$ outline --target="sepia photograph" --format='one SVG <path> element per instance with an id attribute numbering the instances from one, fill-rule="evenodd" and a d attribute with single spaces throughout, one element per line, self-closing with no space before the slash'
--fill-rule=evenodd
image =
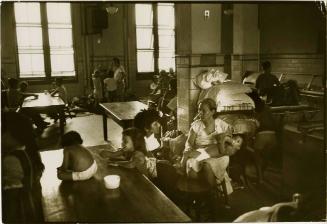
<path id="1" fill-rule="evenodd" d="M 326 66 L 327 36 L 326 1 L 166 1 L 105 1 L 0 1 L 1 17 L 1 215 L 2 223 L 183 223 L 190 222 L 207 223 L 326 222 L 327 213 L 326 206 Z"/>

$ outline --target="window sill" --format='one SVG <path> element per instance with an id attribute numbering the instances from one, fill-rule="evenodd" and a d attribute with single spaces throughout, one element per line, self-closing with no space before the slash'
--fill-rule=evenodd
<path id="1" fill-rule="evenodd" d="M 78 82 L 78 78 L 75 76 L 73 77 L 54 77 L 50 79 L 41 77 L 33 78 L 19 78 L 20 81 L 28 81 L 29 85 L 41 85 L 52 84 L 54 82 L 55 78 L 61 78 L 63 79 L 63 83 L 76 83 Z"/>
<path id="2" fill-rule="evenodd" d="M 155 73 L 153 72 L 144 72 L 142 73 L 137 73 L 136 76 L 136 80 L 152 80 Z"/>

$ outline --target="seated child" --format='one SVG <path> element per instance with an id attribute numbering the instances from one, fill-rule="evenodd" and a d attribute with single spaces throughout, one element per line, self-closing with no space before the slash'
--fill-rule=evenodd
<path id="1" fill-rule="evenodd" d="M 90 179 L 95 174 L 97 170 L 97 166 L 96 162 L 90 152 L 82 145 L 83 141 L 79 133 L 75 131 L 71 131 L 63 135 L 62 140 L 62 145 L 64 149 L 64 156 L 62 166 L 58 168 L 57 175 L 59 179 L 64 180 L 70 180 L 77 181 Z"/>
<path id="2" fill-rule="evenodd" d="M 207 147 L 203 148 L 199 148 L 195 150 L 189 151 L 188 152 L 183 154 L 183 155 L 188 162 L 187 172 L 189 169 L 193 169 L 195 172 L 199 172 L 200 168 L 200 162 L 209 158 L 213 157 L 218 158 L 224 156 L 230 156 L 232 155 L 241 148 L 243 141 L 243 137 L 240 135 L 231 135 L 224 133 L 217 135 L 217 145 L 210 145 Z"/>
<path id="3" fill-rule="evenodd" d="M 67 105 L 68 101 L 67 96 L 67 92 L 66 88 L 63 84 L 63 79 L 61 78 L 56 78 L 55 81 L 56 88 L 53 90 L 51 90 L 50 95 L 53 96 L 58 95 Z"/>
<path id="4" fill-rule="evenodd" d="M 167 161 L 160 161 L 153 157 L 147 157 L 146 154 L 147 154 L 144 137 L 142 133 L 139 129 L 132 127 L 134 128 L 129 128 L 124 130 L 122 134 L 122 149 L 116 152 L 111 152 L 105 151 L 101 152 L 101 157 L 108 157 L 112 159 L 124 159 L 124 161 L 109 161 L 109 165 L 117 166 L 121 166 L 127 168 L 136 168 L 138 171 L 147 176 L 153 178 L 157 177 L 157 162 L 170 163 Z"/>

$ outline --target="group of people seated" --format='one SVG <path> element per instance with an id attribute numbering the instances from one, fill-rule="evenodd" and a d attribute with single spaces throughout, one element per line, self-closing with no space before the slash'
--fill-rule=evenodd
<path id="1" fill-rule="evenodd" d="M 212 188 L 213 190 L 217 190 L 217 180 L 220 181 L 228 177 L 226 171 L 229 161 L 229 156 L 235 153 L 241 146 L 243 142 L 241 136 L 233 134 L 232 128 L 225 122 L 220 119 L 215 117 L 216 111 L 215 101 L 209 99 L 205 99 L 199 104 L 198 119 L 192 123 L 185 147 L 182 157 L 179 161 L 174 161 L 170 158 L 160 156 L 160 152 L 164 150 L 160 142 L 161 125 L 162 119 L 158 111 L 151 109 L 143 110 L 136 115 L 134 121 L 134 126 L 123 130 L 121 148 L 114 152 L 105 150 L 101 151 L 101 156 L 108 159 L 108 165 L 125 167 L 137 170 L 151 179 L 165 189 L 169 186 L 177 186 L 173 181 L 178 180 L 178 176 L 185 175 L 189 178 L 204 178 Z M 82 144 L 81 136 L 76 131 L 72 131 L 65 134 L 62 138 L 62 145 L 64 149 L 64 156 L 62 166 L 58 168 L 58 178 L 64 180 L 72 180 L 76 181 L 89 179 L 96 173 L 97 169 L 96 161 L 92 157 L 92 156 Z"/>
<path id="2" fill-rule="evenodd" d="M 114 152 L 105 150 L 101 152 L 101 156 L 108 159 L 108 164 L 137 170 L 159 184 L 163 188 L 176 186 L 174 182 L 181 175 L 185 175 L 189 178 L 205 180 L 213 191 L 217 191 L 217 184 L 225 180 L 229 194 L 233 191 L 226 170 L 229 164 L 230 157 L 244 146 L 246 137 L 241 133 L 237 133 L 230 124 L 219 118 L 215 101 L 207 97 L 199 102 L 196 119 L 191 125 L 183 151 L 176 160 L 169 157 L 161 156 L 164 149 L 161 140 L 162 117 L 157 109 L 149 108 L 138 113 L 134 119 L 134 127 L 128 128 L 122 131 L 122 141 L 121 148 Z M 25 152 L 30 163 L 34 181 L 38 183 L 44 168 L 35 141 L 35 137 L 31 136 L 32 122 L 42 127 L 47 125 L 39 115 L 28 112 L 18 112 L 10 111 L 2 113 L 2 148 L 4 152 L 3 161 L 3 189 L 7 192 L 4 197 L 4 201 L 18 196 L 17 189 L 23 189 L 25 183 L 26 173 L 23 169 L 21 160 L 15 152 L 21 150 Z M 64 149 L 62 166 L 58 167 L 57 174 L 58 178 L 64 180 L 80 181 L 90 179 L 97 171 L 97 164 L 91 153 L 83 145 L 83 141 L 79 133 L 75 131 L 69 131 L 62 136 L 61 144 Z M 255 148 L 258 161 L 262 163 L 261 154 L 267 149 L 276 144 L 275 127 L 269 108 L 260 97 L 264 93 L 267 83 L 274 85 L 276 79 L 270 78 L 267 82 L 263 80 L 265 88 L 261 87 L 260 81 L 258 85 L 259 95 L 255 92 L 249 94 L 255 103 L 255 115 L 260 124 L 256 134 Z M 19 87 L 17 79 L 9 79 L 8 99 L 8 108 L 17 108 L 22 104 L 24 97 L 37 95 L 26 92 L 27 82 L 21 82 Z M 110 89 L 107 96 L 116 98 L 119 91 L 124 89 L 123 84 L 118 81 L 117 77 L 122 75 L 123 71 L 119 64 L 119 60 L 114 59 L 114 77 L 117 89 Z M 162 73 L 161 85 L 167 85 L 161 93 L 162 101 L 168 101 L 165 97 L 171 93 L 173 99 L 176 95 L 176 79 L 171 78 L 167 84 L 163 79 L 167 75 Z M 61 79 L 56 79 L 56 88 L 49 94 L 53 95 L 57 94 L 66 100 L 66 91 Z M 8 220 L 14 217 L 9 208 L 5 213 Z M 105 78 L 105 83 L 114 86 L 110 84 L 110 78 Z"/>
<path id="3" fill-rule="evenodd" d="M 162 118 L 157 108 L 151 108 L 142 111 L 137 114 L 134 120 L 134 127 L 123 130 L 122 137 L 122 145 L 121 149 L 115 152 L 103 151 L 101 155 L 111 160 L 108 164 L 130 168 L 135 168 L 150 178 L 157 178 L 156 168 L 157 164 L 169 164 L 174 171 L 176 175 L 186 175 L 191 178 L 198 178 L 202 175 L 214 189 L 218 181 L 229 180 L 226 170 L 229 163 L 229 156 L 233 155 L 241 148 L 246 137 L 234 131 L 232 126 L 217 116 L 216 108 L 217 106 L 214 100 L 205 97 L 198 105 L 198 113 L 195 120 L 192 124 L 185 144 L 185 148 L 178 161 L 165 157 L 160 157 L 163 146 L 160 143 L 160 138 L 162 122 Z M 260 125 L 257 144 L 260 152 L 269 144 L 273 145 L 275 141 L 274 133 L 275 129 L 271 114 L 258 94 L 252 93 L 251 97 L 256 104 L 256 117 L 260 123 Z M 58 171 L 58 177 L 64 179 L 75 179 L 78 175 L 73 172 L 81 172 L 92 170 L 91 173 L 96 172 L 96 165 L 88 159 L 78 158 L 84 156 L 89 157 L 88 154 L 80 153 L 76 153 L 75 159 L 81 161 L 88 161 L 83 170 L 79 167 L 73 168 L 67 176 L 65 172 L 70 166 L 64 163 L 74 160 L 72 155 L 71 144 L 76 145 L 81 145 L 82 141 L 78 133 L 68 133 L 63 136 L 63 144 L 67 138 L 71 139 L 62 146 L 66 148 L 63 166 Z M 176 87 L 176 83 L 174 79 L 170 79 L 166 91 L 162 96 L 166 95 L 171 86 Z M 164 77 L 167 75 L 162 72 L 160 76 Z M 73 146 L 77 149 L 81 147 Z"/>
<path id="4" fill-rule="evenodd" d="M 27 81 L 23 81 L 19 82 L 19 80 L 15 78 L 9 78 L 7 84 L 8 86 L 4 85 L 2 91 L 2 110 L 7 111 L 17 111 L 25 115 L 30 118 L 37 128 L 37 133 L 42 133 L 43 131 L 50 123 L 45 121 L 39 113 L 33 110 L 26 108 L 21 107 L 26 97 L 33 97 L 36 99 L 40 96 L 35 93 L 28 92 L 28 87 L 29 85 Z M 56 78 L 54 84 L 53 88 L 49 91 L 45 89 L 45 93 L 49 93 L 49 96 L 58 96 L 66 103 L 68 102 L 67 97 L 67 91 L 63 83 L 62 78 Z M 58 113 L 48 113 L 49 116 L 54 119 L 58 119 Z"/>

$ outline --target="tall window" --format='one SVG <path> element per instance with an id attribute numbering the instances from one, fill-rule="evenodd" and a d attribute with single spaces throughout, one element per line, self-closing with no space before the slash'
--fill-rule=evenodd
<path id="1" fill-rule="evenodd" d="M 72 33 L 71 10 L 69 3 L 15 3 L 14 6 L 16 25 L 17 44 L 20 76 L 20 78 L 65 76 L 75 76 L 74 54 Z"/>
<path id="2" fill-rule="evenodd" d="M 175 21 L 174 4 L 170 3 L 160 3 L 156 4 L 135 4 L 136 26 L 137 61 L 137 65 L 138 73 L 150 73 L 157 72 L 161 70 L 165 70 L 167 71 L 171 68 L 175 69 Z"/>

